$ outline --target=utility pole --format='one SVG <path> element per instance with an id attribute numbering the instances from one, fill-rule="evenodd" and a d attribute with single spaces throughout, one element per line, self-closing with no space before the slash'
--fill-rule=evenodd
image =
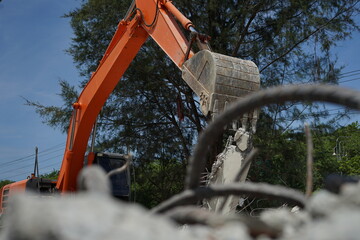
<path id="1" fill-rule="evenodd" d="M 35 174 L 33 175 L 39 177 L 39 173 L 38 158 L 38 147 L 35 147 L 35 158 L 34 171 L 33 173 Z"/>

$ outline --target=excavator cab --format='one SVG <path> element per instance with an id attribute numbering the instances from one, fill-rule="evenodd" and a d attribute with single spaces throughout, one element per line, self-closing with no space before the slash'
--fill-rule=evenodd
<path id="1" fill-rule="evenodd" d="M 38 193 L 43 196 L 49 196 L 55 193 L 55 189 L 56 181 L 54 180 L 42 178 L 31 178 L 27 180 L 26 185 L 26 191 L 28 191 Z"/>
<path id="2" fill-rule="evenodd" d="M 126 170 L 116 174 L 113 174 L 110 178 L 112 193 L 112 195 L 116 198 L 127 201 L 130 199 L 130 171 L 128 167 Z M 118 169 L 124 166 L 127 162 L 127 158 L 123 154 L 109 153 L 95 153 L 95 157 L 93 163 L 100 166 L 108 173 L 113 170 Z"/>

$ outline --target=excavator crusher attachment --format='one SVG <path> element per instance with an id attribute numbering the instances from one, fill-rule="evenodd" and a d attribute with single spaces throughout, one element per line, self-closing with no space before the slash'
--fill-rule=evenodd
<path id="1" fill-rule="evenodd" d="M 213 117 L 224 110 L 227 105 L 248 94 L 258 90 L 260 86 L 260 82 L 259 71 L 256 65 L 251 61 L 245 60 L 211 52 L 208 50 L 201 50 L 183 64 L 182 71 L 182 77 L 186 82 L 199 97 L 200 101 L 201 109 L 205 116 Z M 243 116 L 242 121 L 243 125 L 250 118 L 256 117 L 257 113 L 251 113 L 252 116 Z"/>

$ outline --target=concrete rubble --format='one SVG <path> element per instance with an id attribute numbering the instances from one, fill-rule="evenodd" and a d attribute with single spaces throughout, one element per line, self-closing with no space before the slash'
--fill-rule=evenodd
<path id="1" fill-rule="evenodd" d="M 275 210 L 270 210 L 263 212 L 260 218 L 263 221 L 273 227 L 282 230 L 282 235 L 280 239 L 292 240 L 303 239 L 331 240 L 342 239 L 358 239 L 360 235 L 360 230 L 359 226 L 360 218 L 360 183 L 355 184 L 347 184 L 343 186 L 339 195 L 331 193 L 325 190 L 321 190 L 315 193 L 309 200 L 306 210 L 292 212 L 291 210 L 283 208 Z"/>
<path id="2" fill-rule="evenodd" d="M 118 201 L 103 195 L 91 193 L 83 193 L 71 196 L 66 196 L 48 199 L 29 195 L 20 195 L 13 198 L 13 202 L 11 208 L 11 213 L 5 220 L 6 224 L 1 231 L 0 240 L 21 239 L 31 239 L 46 240 L 51 239 L 64 240 L 85 239 L 89 240 L 96 239 L 127 239 L 131 240 L 138 239 L 156 240 L 167 239 L 179 240 L 188 239 L 232 239 L 233 234 L 242 239 L 249 239 L 245 227 L 239 223 L 226 226 L 216 229 L 201 227 L 191 228 L 193 227 L 181 228 L 162 216 L 158 216 L 150 215 L 148 211 L 138 205 Z"/>
<path id="3" fill-rule="evenodd" d="M 93 191 L 76 194 L 49 198 L 26 195 L 14 196 L 5 220 L 5 224 L 0 232 L 0 240 L 21 239 L 55 239 L 62 240 L 85 239 L 130 239 L 149 240 L 154 239 L 158 240 L 165 239 L 211 240 L 254 239 L 264 240 L 271 238 L 265 235 L 250 236 L 246 224 L 240 221 L 227 221 L 225 224 L 211 227 L 202 225 L 187 225 L 183 226 L 177 225 L 165 216 L 151 215 L 149 211 L 136 204 L 122 202 L 113 199 L 105 194 Z M 259 219 L 272 228 L 282 233 L 275 238 L 287 240 L 292 239 L 322 239 L 326 240 L 339 239 L 358 239 L 360 232 L 359 224 L 360 220 L 360 183 L 343 185 L 339 195 L 322 190 L 314 194 L 309 200 L 305 210 L 284 208 L 268 210 L 262 213 Z"/>
<path id="4" fill-rule="evenodd" d="M 207 180 L 207 185 L 221 185 L 231 183 L 233 183 L 244 163 L 246 157 L 252 149 L 252 143 L 251 139 L 252 133 L 248 132 L 243 128 L 238 128 L 235 134 L 233 139 L 232 135 L 228 138 L 227 143 L 222 153 L 217 156 Z M 229 196 L 226 198 L 222 197 L 214 198 L 210 200 L 204 201 L 204 205 L 209 209 L 213 211 L 218 212 L 225 214 L 233 213 L 238 205 L 242 198 L 235 196 Z M 239 180 L 241 182 L 245 182 L 250 166 L 249 164 L 246 168 Z"/>

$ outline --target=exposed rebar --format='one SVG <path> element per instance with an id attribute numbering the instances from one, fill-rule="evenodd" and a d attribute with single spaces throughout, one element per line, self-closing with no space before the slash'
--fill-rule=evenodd
<path id="1" fill-rule="evenodd" d="M 302 193 L 293 189 L 288 188 L 281 186 L 272 185 L 264 183 L 230 183 L 232 184 L 220 185 L 215 185 L 207 187 L 203 187 L 192 190 L 186 190 L 181 193 L 176 195 L 152 209 L 152 213 L 163 213 L 175 207 L 180 206 L 192 205 L 196 203 L 196 202 L 205 198 L 208 199 L 218 196 L 238 195 L 246 195 L 252 197 L 259 197 L 285 201 L 287 203 L 296 205 L 303 208 L 306 204 L 306 199 Z"/>
<path id="2" fill-rule="evenodd" d="M 258 152 L 258 150 L 257 148 L 253 148 L 249 154 L 248 154 L 244 160 L 243 164 L 240 169 L 235 178 L 233 181 L 234 183 L 239 182 L 241 178 L 247 170 Z M 229 196 L 226 196 L 223 201 L 219 208 L 218 212 L 222 212 L 223 209 L 228 200 Z"/>
<path id="3" fill-rule="evenodd" d="M 304 129 L 305 127 L 305 132 L 307 148 L 307 161 L 306 165 L 307 167 L 306 186 L 306 194 L 305 192 L 306 197 L 310 197 L 311 193 L 312 195 L 313 187 L 313 144 L 311 132 L 308 124 L 306 123 Z"/>
<path id="4" fill-rule="evenodd" d="M 249 216 L 236 214 L 224 215 L 217 214 L 197 207 L 191 206 L 184 207 L 178 207 L 166 212 L 165 216 L 171 219 L 177 223 L 182 225 L 185 224 L 189 225 L 192 224 L 203 225 L 214 228 L 221 227 L 226 224 L 230 222 L 236 222 L 244 224 L 248 229 L 249 233 L 252 237 L 256 237 L 261 235 L 265 235 L 273 238 L 278 237 L 281 232 L 279 229 L 270 226 L 258 218 L 254 218 Z"/>
<path id="5" fill-rule="evenodd" d="M 353 109 L 360 109 L 360 96 L 357 92 L 335 86 L 315 85 L 293 85 L 289 86 L 283 86 L 271 88 L 251 94 L 235 103 L 211 122 L 205 130 L 200 134 L 198 142 L 194 150 L 194 154 L 190 157 L 187 172 L 185 183 L 186 189 L 196 189 L 199 185 L 199 181 L 201 173 L 205 167 L 206 156 L 208 151 L 214 143 L 215 139 L 221 134 L 225 126 L 243 114 L 260 107 L 271 104 L 282 104 L 287 102 L 310 101 L 320 101 L 343 105 Z"/>

